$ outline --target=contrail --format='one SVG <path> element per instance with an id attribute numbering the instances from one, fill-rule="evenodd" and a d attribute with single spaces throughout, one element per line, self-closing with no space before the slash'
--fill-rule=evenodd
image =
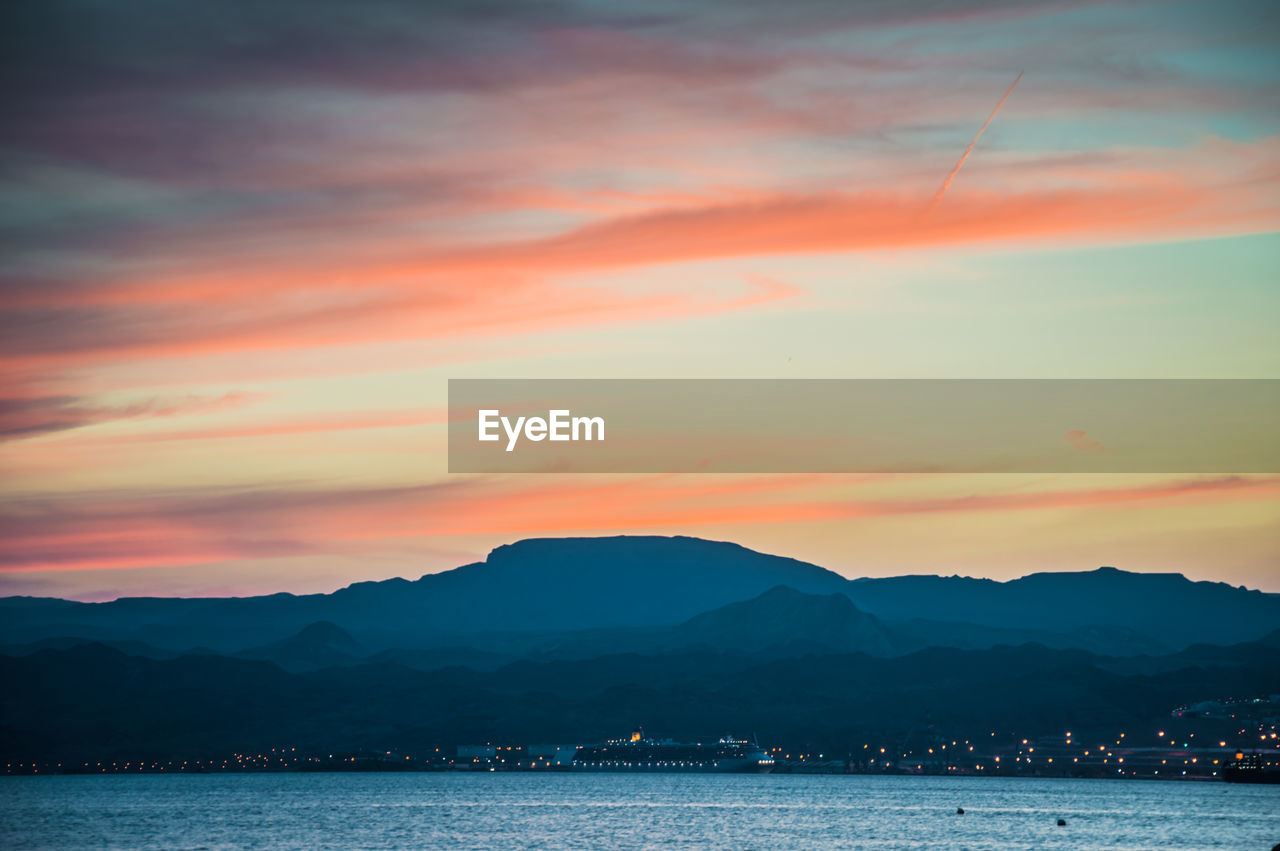
<path id="1" fill-rule="evenodd" d="M 932 210 L 940 201 L 952 183 L 955 177 L 973 150 L 977 142 L 1011 94 L 1024 73 L 1020 72 L 978 131 L 944 181 L 931 202 L 929 209 Z"/>

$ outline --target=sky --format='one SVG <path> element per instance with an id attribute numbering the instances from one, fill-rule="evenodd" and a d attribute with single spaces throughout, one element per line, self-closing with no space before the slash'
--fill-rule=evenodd
<path id="1" fill-rule="evenodd" d="M 329 591 L 356 581 L 445 571 L 521 537 L 688 533 L 800 558 L 854 577 L 933 572 L 998 578 L 1111 565 L 1280 591 L 1280 475 L 509 475 L 448 475 L 444 452 L 448 378 L 1277 378 L 1280 363 L 1280 9 L 1274 3 L 766 2 L 704 3 L 414 2 L 50 2 L 5 3 L 0 13 L 0 258 L 0 593 L 76 598 Z M 936 204 L 932 200 L 1017 74 L 1023 75 Z"/>

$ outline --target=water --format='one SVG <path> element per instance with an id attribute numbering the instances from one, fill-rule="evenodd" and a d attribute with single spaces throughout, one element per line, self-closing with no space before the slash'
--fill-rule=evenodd
<path id="1" fill-rule="evenodd" d="M 320 848 L 630 849 L 653 848 L 724 849 L 906 848 L 1031 849 L 1269 849 L 1280 840 L 1280 786 L 1062 779 L 871 777 L 854 776 L 572 775 L 422 773 L 418 774 L 273 774 L 22 777 L 0 778 L 0 848 L 205 848 L 315 849 Z"/>

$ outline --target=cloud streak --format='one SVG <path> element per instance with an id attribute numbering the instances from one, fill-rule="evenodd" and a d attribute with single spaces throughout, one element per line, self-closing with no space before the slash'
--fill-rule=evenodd
<path id="1" fill-rule="evenodd" d="M 21 501 L 0 515 L 0 530 L 9 545 L 0 560 L 0 571 L 114 569 L 205 564 L 228 559 L 347 553 L 371 541 L 430 540 L 469 535 L 496 535 L 505 540 L 534 535 L 640 532 L 718 527 L 743 530 L 757 526 L 990 513 L 1107 510 L 1165 505 L 1202 505 L 1274 500 L 1280 493 L 1278 477 L 1200 477 L 1111 486 L 1005 492 L 997 486 L 988 492 L 936 497 L 871 498 L 856 495 L 866 486 L 893 481 L 893 477 L 786 476 L 718 478 L 694 475 L 560 482 L 474 477 L 428 486 L 340 490 L 260 489 L 210 489 L 204 492 L 84 494 Z"/>
<path id="2" fill-rule="evenodd" d="M 173 398 L 156 397 L 127 403 L 112 405 L 95 404 L 90 400 L 73 397 L 45 397 L 0 399 L 0 441 L 31 437 L 115 421 L 179 417 L 183 415 L 196 415 L 239 408 L 259 400 L 261 395 L 236 392 L 214 397 L 185 396 Z"/>

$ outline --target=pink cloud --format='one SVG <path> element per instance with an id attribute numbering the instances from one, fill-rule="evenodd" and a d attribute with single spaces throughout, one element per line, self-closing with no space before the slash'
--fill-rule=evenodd
<path id="1" fill-rule="evenodd" d="M 1073 450 L 1084 452 L 1091 452 L 1106 451 L 1106 447 L 1098 441 L 1090 437 L 1086 431 L 1073 429 L 1068 431 L 1064 435 L 1064 439 Z"/>
<path id="2" fill-rule="evenodd" d="M 9 509 L 0 522 L 8 547 L 0 562 L 4 571 L 76 570 L 212 563 L 221 560 L 348 552 L 382 539 L 424 539 L 483 534 L 506 538 L 573 533 L 634 531 L 852 520 L 913 515 L 1068 510 L 1275 500 L 1280 493 L 1280 478 L 1272 476 L 1174 479 L 1142 485 L 972 494 L 962 496 L 879 499 L 834 498 L 828 490 L 887 477 L 789 476 L 753 477 L 704 477 L 693 475 L 530 483 L 523 478 L 465 478 L 434 486 L 340 490 L 210 490 L 205 492 L 71 495 L 26 501 Z"/>

